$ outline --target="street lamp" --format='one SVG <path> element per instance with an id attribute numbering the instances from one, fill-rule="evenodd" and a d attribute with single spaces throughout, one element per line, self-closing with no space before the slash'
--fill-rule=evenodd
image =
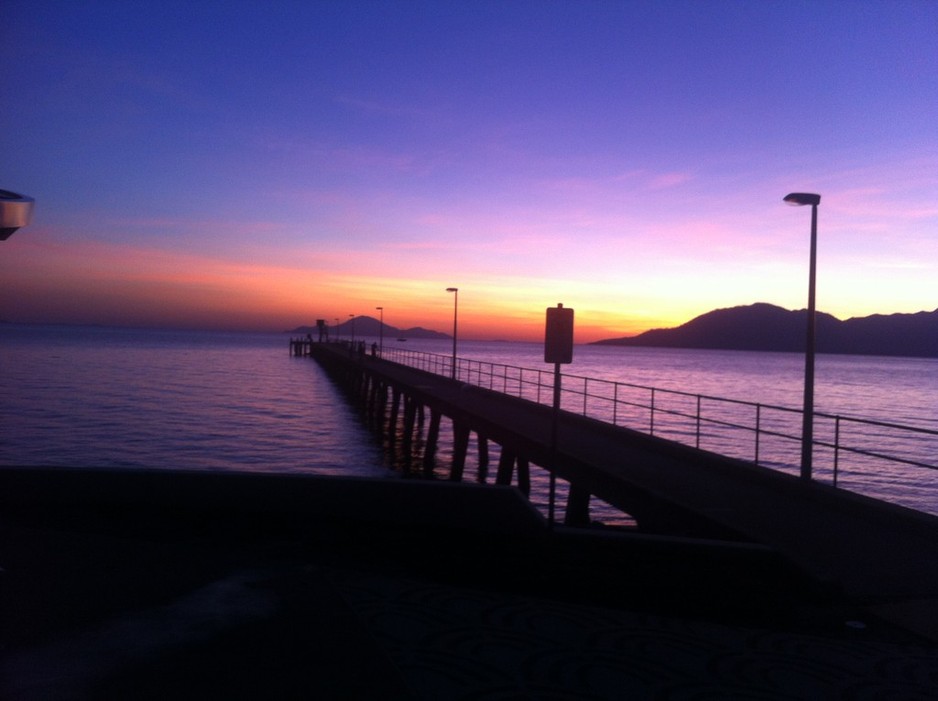
<path id="1" fill-rule="evenodd" d="M 819 194 L 805 193 L 792 193 L 783 198 L 785 202 L 795 206 L 812 205 L 811 227 L 808 306 L 806 341 L 802 442 L 801 469 L 801 479 L 810 480 L 812 475 L 813 439 L 815 337 L 815 327 L 816 307 L 815 303 L 816 273 L 817 215 L 817 208 L 821 198 Z"/>
<path id="2" fill-rule="evenodd" d="M 379 333 L 379 357 L 383 354 L 383 311 L 384 310 L 383 306 L 379 306 L 374 308 L 380 312 Z"/>
<path id="3" fill-rule="evenodd" d="M 339 318 L 334 318 L 335 323 L 336 335 L 336 342 L 340 341 L 340 335 Z"/>
<path id="4" fill-rule="evenodd" d="M 355 326 L 354 322 L 355 314 L 348 314 L 351 321 L 351 344 L 354 349 L 355 337 Z"/>
<path id="5" fill-rule="evenodd" d="M 453 333 L 452 369 L 452 378 L 456 380 L 457 344 L 457 324 L 458 302 L 458 288 L 450 287 L 445 291 L 454 293 L 454 310 Z"/>

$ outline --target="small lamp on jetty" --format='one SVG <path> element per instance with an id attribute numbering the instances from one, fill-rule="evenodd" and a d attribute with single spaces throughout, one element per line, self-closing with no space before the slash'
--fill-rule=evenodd
<path id="1" fill-rule="evenodd" d="M 457 374 L 456 370 L 457 356 L 457 324 L 458 302 L 458 288 L 450 287 L 445 291 L 454 293 L 454 310 L 453 333 L 452 369 L 452 378 L 456 379 Z"/>
<path id="2" fill-rule="evenodd" d="M 379 306 L 374 308 L 380 312 L 379 331 L 379 356 L 383 355 L 383 310 L 384 310 L 383 306 Z"/>
<path id="3" fill-rule="evenodd" d="M 354 324 L 355 314 L 349 314 L 351 325 L 351 340 L 352 346 L 354 346 L 355 338 L 355 322 Z"/>
<path id="4" fill-rule="evenodd" d="M 785 202 L 795 206 L 812 205 L 809 275 L 809 287 L 806 340 L 803 418 L 801 468 L 800 472 L 802 479 L 810 480 L 812 476 L 813 438 L 814 371 L 815 349 L 815 327 L 816 307 L 815 303 L 817 223 L 817 208 L 821 198 L 819 194 L 805 193 L 792 193 L 784 197 Z"/>

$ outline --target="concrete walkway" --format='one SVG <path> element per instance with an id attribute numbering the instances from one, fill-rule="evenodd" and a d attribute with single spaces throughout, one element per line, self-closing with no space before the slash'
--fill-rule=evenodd
<path id="1" fill-rule="evenodd" d="M 935 698 L 938 645 L 804 579 L 770 551 L 736 543 L 547 529 L 512 488 L 288 476 L 92 470 L 0 469 L 0 698 L 9 699 L 410 699 L 734 699 Z M 375 512 L 356 510 L 369 503 Z"/>

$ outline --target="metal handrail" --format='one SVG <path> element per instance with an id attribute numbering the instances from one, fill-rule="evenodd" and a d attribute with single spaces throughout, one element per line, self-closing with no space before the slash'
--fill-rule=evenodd
<path id="1" fill-rule="evenodd" d="M 620 425 L 701 448 L 703 443 L 719 441 L 717 452 L 775 469 L 797 469 L 799 460 L 801 413 L 800 409 L 568 374 L 562 374 L 561 406 L 565 410 L 615 425 Z M 554 375 L 551 371 L 457 357 L 455 374 L 451 356 L 407 349 L 385 348 L 384 359 L 445 376 L 453 376 L 465 383 L 543 404 L 552 404 Z M 938 466 L 907 455 L 886 453 L 884 448 L 846 443 L 843 435 L 845 426 L 857 426 L 901 434 L 909 441 L 918 439 L 935 440 L 938 455 L 938 430 L 855 417 L 815 412 L 816 426 L 813 444 L 816 449 L 831 451 L 830 481 L 835 487 L 845 469 L 840 465 L 845 454 L 937 471 Z M 746 442 L 735 437 L 740 432 L 750 432 L 754 436 L 751 451 L 741 449 Z M 826 422 L 832 422 L 832 439 L 825 438 Z M 726 411 L 705 412 L 715 404 L 724 407 Z M 822 463 L 815 476 L 826 474 Z M 745 422 L 745 415 L 753 415 L 753 422 Z M 681 400 L 691 408 L 680 406 Z M 727 432 L 735 438 L 727 440 Z"/>

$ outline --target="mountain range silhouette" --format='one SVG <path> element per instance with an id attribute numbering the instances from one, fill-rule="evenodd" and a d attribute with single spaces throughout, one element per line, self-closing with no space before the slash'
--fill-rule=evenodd
<path id="1" fill-rule="evenodd" d="M 804 352 L 806 343 L 807 310 L 792 311 L 767 303 L 747 305 L 711 311 L 675 328 L 650 330 L 635 336 L 602 340 L 593 343 L 601 345 L 794 352 Z M 820 353 L 918 357 L 938 357 L 938 309 L 933 311 L 908 314 L 874 315 L 841 320 L 822 312 L 816 313 L 816 351 Z"/>

